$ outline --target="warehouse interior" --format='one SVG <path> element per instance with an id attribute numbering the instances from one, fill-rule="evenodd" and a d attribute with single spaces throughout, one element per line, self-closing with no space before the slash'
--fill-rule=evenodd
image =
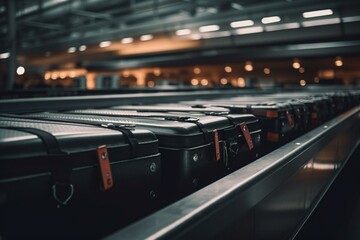
<path id="1" fill-rule="evenodd" d="M 360 207 L 359 177 L 360 137 L 360 1 L 354 0 L 142 0 L 0 0 L 0 123 L 0 149 L 12 149 L 9 142 L 22 138 L 16 136 L 11 138 L 1 131 L 19 118 L 26 118 L 30 121 L 55 121 L 57 114 L 88 114 L 86 110 L 118 109 L 122 111 L 135 110 L 120 107 L 127 106 L 157 105 L 178 111 L 172 104 L 203 109 L 196 114 L 205 112 L 207 107 L 220 108 L 205 115 L 218 116 L 223 109 L 236 107 L 239 101 L 245 104 L 244 114 L 253 114 L 262 121 L 260 117 L 250 110 L 250 105 L 270 105 L 275 103 L 300 104 L 310 106 L 317 100 L 320 107 L 307 114 L 311 120 L 325 107 L 324 101 L 331 101 L 330 117 L 318 122 L 302 132 L 291 137 L 275 147 L 268 147 L 248 165 L 175 200 L 162 202 L 160 207 L 128 221 L 111 215 L 112 226 L 99 225 L 99 234 L 92 235 L 90 220 L 77 229 L 59 231 L 49 229 L 47 233 L 54 231 L 54 238 L 157 239 L 215 239 L 360 239 Z M 24 228 L 6 223 L 6 216 L 17 203 L 10 197 L 18 188 L 8 184 L 13 179 L 4 153 L 4 166 L 0 158 L 0 202 L 0 239 L 18 239 L 25 236 L 50 237 L 30 228 Z M 131 120 L 121 131 L 134 131 Z M 72 121 L 62 119 L 66 124 L 79 123 L 74 117 Z M 286 117 L 293 129 L 291 117 L 286 109 Z M 248 140 L 244 131 L 242 135 L 251 150 Z M 58 201 L 55 187 L 52 194 Z M 157 118 L 160 111 L 155 114 L 147 116 Z M 161 147 L 162 139 L 155 133 Z M 80 235 L 87 229 L 90 235 Z M 112 115 L 105 113 L 103 120 Z M 46 145 L 46 140 L 36 135 Z M 228 114 L 240 113 L 229 110 Z M 10 222 L 16 219 L 16 212 Z M 71 197 L 74 190 L 71 184 Z"/>
<path id="2" fill-rule="evenodd" d="M 358 85 L 360 74 L 358 70 L 359 62 L 359 34 L 360 8 L 357 1 L 298 1 L 294 0 L 268 1 L 208 1 L 204 0 L 164 1 L 160 0 L 152 1 L 68 1 L 64 0 L 44 1 L 21 0 L 21 1 L 0 1 L 1 18 L 0 23 L 1 54 L 0 59 L 2 88 L 53 88 L 57 87 L 74 88 L 80 85 L 83 89 L 96 89 L 95 80 L 97 76 L 110 76 L 118 79 L 118 87 L 159 87 L 180 86 L 205 87 L 244 87 L 341 83 L 347 85 Z M 23 67 L 14 75 L 13 68 Z M 8 56 L 15 55 L 17 60 Z M 11 84 L 5 80 L 11 78 Z"/>

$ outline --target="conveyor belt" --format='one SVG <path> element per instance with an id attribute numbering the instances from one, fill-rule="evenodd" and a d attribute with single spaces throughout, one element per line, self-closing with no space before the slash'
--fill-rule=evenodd
<path id="1" fill-rule="evenodd" d="M 121 229 L 107 237 L 107 239 L 156 239 L 160 238 L 171 239 L 226 239 L 230 238 L 259 239 L 281 239 L 294 238 L 307 220 L 360 143 L 360 106 L 357 106 L 325 123 L 250 164 L 206 187 L 176 202 L 133 224 Z M 168 93 L 134 94 L 50 98 L 4 100 L 0 101 L 0 113 L 16 113 L 65 110 L 85 108 L 97 108 L 136 103 L 164 103 L 189 100 L 239 96 L 240 91 L 212 91 Z M 240 93 L 249 95 L 271 93 L 271 90 L 258 91 L 254 90 L 247 90 Z"/>
<path id="2" fill-rule="evenodd" d="M 247 239 L 283 239 L 295 237 L 298 232 L 342 169 L 354 150 L 359 146 L 360 132 L 359 126 L 360 114 L 360 107 L 356 107 L 332 120 L 237 171 L 191 195 L 107 237 L 106 239 L 220 239 L 228 238 Z"/>

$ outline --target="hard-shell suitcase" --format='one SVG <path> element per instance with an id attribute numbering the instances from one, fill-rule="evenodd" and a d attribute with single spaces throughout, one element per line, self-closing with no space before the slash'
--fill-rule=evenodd
<path id="1" fill-rule="evenodd" d="M 136 111 L 140 113 L 153 112 L 172 113 L 176 113 L 179 117 L 182 112 L 183 116 L 187 116 L 188 113 L 198 116 L 204 115 L 217 116 L 221 116 L 225 117 L 230 118 L 232 122 L 239 125 L 244 122 L 251 129 L 250 134 L 253 140 L 254 144 L 254 148 L 250 150 L 243 146 L 246 146 L 246 142 L 244 140 L 242 132 L 240 132 L 239 137 L 239 141 L 241 162 L 243 163 L 252 161 L 259 157 L 260 146 L 261 138 L 261 129 L 258 121 L 255 117 L 250 118 L 244 115 L 239 115 L 229 114 L 229 109 L 220 107 L 209 107 L 202 105 L 187 106 L 183 105 L 175 104 L 158 104 L 156 105 L 130 105 L 118 106 L 111 108 L 118 110 L 129 110 Z M 116 113 L 121 114 L 121 112 L 119 111 Z"/>
<path id="2" fill-rule="evenodd" d="M 236 100 L 232 101 L 227 99 L 215 99 L 217 100 L 199 101 L 192 101 L 180 102 L 185 105 L 197 105 L 212 106 L 228 108 L 232 114 L 253 114 L 259 119 L 263 137 L 262 138 L 265 142 L 262 146 L 264 154 L 265 153 L 272 150 L 280 145 L 289 141 L 295 137 L 295 129 L 294 114 L 292 108 L 289 104 L 281 103 L 271 103 L 251 101 L 246 101 L 244 100 L 240 101 Z"/>
<path id="3" fill-rule="evenodd" d="M 158 209 L 161 205 L 160 197 L 161 191 L 161 164 L 157 137 L 148 130 L 136 129 L 131 130 L 125 129 L 114 130 L 77 124 L 73 124 L 5 117 L 0 117 L 0 199 L 0 234 L 3 239 L 13 239 L 29 237 L 34 238 L 60 239 L 69 238 L 99 238 L 122 226 L 138 219 Z M 130 145 L 129 137 L 136 144 Z"/>
<path id="4" fill-rule="evenodd" d="M 87 122 L 90 121 L 96 123 L 108 122 L 115 125 L 122 124 L 134 124 L 139 127 L 143 127 L 155 133 L 159 140 L 159 146 L 162 157 L 162 169 L 163 171 L 165 196 L 167 201 L 171 201 L 188 194 L 218 179 L 226 174 L 230 171 L 247 163 L 247 160 L 240 156 L 244 148 L 249 148 L 252 152 L 256 152 L 260 139 L 256 137 L 251 138 L 250 132 L 257 132 L 252 129 L 253 124 L 243 124 L 244 129 L 232 123 L 230 117 L 208 116 L 196 116 L 177 113 L 177 115 L 164 113 L 139 113 L 134 111 L 102 110 L 80 110 L 64 113 L 45 113 L 26 115 L 30 117 L 67 121 Z M 253 115 L 243 115 L 243 122 L 257 121 Z M 243 129 L 246 137 L 239 141 Z M 243 142 L 249 143 L 246 146 Z"/>

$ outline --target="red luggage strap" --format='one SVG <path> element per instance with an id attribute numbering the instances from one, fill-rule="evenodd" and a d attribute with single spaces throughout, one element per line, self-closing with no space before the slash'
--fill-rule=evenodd
<path id="1" fill-rule="evenodd" d="M 219 131 L 215 130 L 213 131 L 214 135 L 214 139 L 215 151 L 215 157 L 216 161 L 219 161 L 221 159 L 220 150 L 220 146 L 218 132 Z"/>
<path id="2" fill-rule="evenodd" d="M 242 123 L 239 125 L 242 133 L 249 149 L 250 150 L 251 150 L 255 147 L 254 146 L 249 130 L 247 125 L 245 124 L 247 123 Z"/>
<path id="3" fill-rule="evenodd" d="M 99 146 L 97 149 L 98 161 L 99 163 L 102 180 L 102 189 L 105 191 L 113 187 L 113 179 L 111 169 L 108 152 L 107 149 L 106 145 L 102 145 L 104 146 Z"/>
<path id="4" fill-rule="evenodd" d="M 286 111 L 286 114 L 288 122 L 291 128 L 294 128 L 295 124 L 294 125 L 294 120 L 289 111 Z"/>

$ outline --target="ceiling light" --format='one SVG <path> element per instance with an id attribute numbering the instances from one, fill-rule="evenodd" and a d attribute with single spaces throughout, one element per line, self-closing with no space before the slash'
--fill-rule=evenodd
<path id="1" fill-rule="evenodd" d="M 282 30 L 293 29 L 300 28 L 300 24 L 298 23 L 288 23 L 284 24 L 280 24 L 276 25 L 265 26 L 265 30 L 268 31 L 277 31 Z"/>
<path id="2" fill-rule="evenodd" d="M 67 75 L 67 73 L 65 72 L 60 72 L 59 76 L 61 79 L 65 79 Z"/>
<path id="3" fill-rule="evenodd" d="M 189 29 L 180 29 L 176 31 L 176 35 L 180 36 L 187 35 L 191 34 L 191 30 Z"/>
<path id="4" fill-rule="evenodd" d="M 266 17 L 262 18 L 261 22 L 264 24 L 268 24 L 278 22 L 282 21 L 280 20 L 282 19 L 278 16 L 269 16 L 271 17 Z"/>
<path id="5" fill-rule="evenodd" d="M 10 53 L 8 52 L 4 52 L 6 53 L 1 53 L 0 55 L 0 59 L 6 59 L 10 57 Z"/>
<path id="6" fill-rule="evenodd" d="M 148 81 L 147 85 L 149 86 L 147 87 L 154 87 L 155 86 L 155 82 L 153 81 Z"/>
<path id="7" fill-rule="evenodd" d="M 327 19 L 315 20 L 310 21 L 306 21 L 302 22 L 302 25 L 305 27 L 309 27 L 325 25 L 336 24 L 340 23 L 340 18 L 331 18 Z"/>
<path id="8" fill-rule="evenodd" d="M 231 7 L 238 10 L 242 10 L 245 8 L 243 6 L 238 3 L 231 3 Z"/>
<path id="9" fill-rule="evenodd" d="M 208 32 L 217 31 L 221 28 L 217 25 L 209 25 L 205 26 L 201 26 L 199 29 L 200 32 Z"/>
<path id="10" fill-rule="evenodd" d="M 246 86 L 246 82 L 244 78 L 241 77 L 237 79 L 238 81 L 238 86 L 242 88 Z"/>
<path id="11" fill-rule="evenodd" d="M 121 41 L 122 44 L 129 44 L 133 42 L 134 40 L 134 38 L 130 37 L 126 37 L 128 38 L 123 38 Z"/>
<path id="12" fill-rule="evenodd" d="M 52 72 L 51 78 L 52 80 L 56 80 L 58 77 L 58 73 L 54 72 L 53 74 Z"/>
<path id="13" fill-rule="evenodd" d="M 268 74 L 272 73 L 271 72 L 269 68 L 264 68 L 263 72 L 264 70 L 264 74 L 268 75 Z"/>
<path id="14" fill-rule="evenodd" d="M 252 63 L 249 61 L 248 60 L 245 64 L 244 69 L 247 71 L 252 71 L 253 69 Z"/>
<path id="15" fill-rule="evenodd" d="M 236 34 L 241 35 L 256 33 L 263 32 L 264 28 L 263 30 L 263 27 L 262 27 L 258 26 L 260 27 L 251 27 L 238 29 L 236 30 Z"/>
<path id="16" fill-rule="evenodd" d="M 79 51 L 84 51 L 88 48 L 87 47 L 86 45 L 82 45 L 79 47 Z"/>
<path id="17" fill-rule="evenodd" d="M 335 65 L 338 67 L 339 67 L 343 66 L 343 62 L 341 57 L 336 57 L 335 61 Z"/>
<path id="18" fill-rule="evenodd" d="M 103 48 L 108 47 L 111 45 L 111 41 L 104 41 L 99 43 L 99 47 Z"/>
<path id="19" fill-rule="evenodd" d="M 297 58 L 293 60 L 292 67 L 295 69 L 299 69 L 301 67 L 299 59 L 298 60 Z"/>
<path id="20" fill-rule="evenodd" d="M 201 38 L 202 37 L 198 34 L 192 34 L 190 37 L 191 40 L 200 40 Z"/>
<path id="21" fill-rule="evenodd" d="M 199 84 L 199 80 L 194 78 L 194 79 L 191 80 L 191 85 L 195 86 Z"/>
<path id="22" fill-rule="evenodd" d="M 67 51 L 68 53 L 72 53 L 76 52 L 76 48 L 74 47 L 70 47 Z"/>
<path id="23" fill-rule="evenodd" d="M 196 74 L 200 74 L 201 73 L 201 69 L 197 67 L 196 66 L 193 70 L 194 73 Z"/>
<path id="24" fill-rule="evenodd" d="M 330 9 L 325 9 L 323 10 L 319 10 L 313 11 L 303 12 L 303 14 L 302 14 L 304 18 L 312 18 L 316 17 L 332 15 L 333 13 L 334 12 Z"/>
<path id="25" fill-rule="evenodd" d="M 299 80 L 301 81 L 299 82 L 301 86 L 305 86 L 306 85 L 306 81 L 302 79 L 303 80 Z"/>
<path id="26" fill-rule="evenodd" d="M 294 62 L 292 65 L 293 68 L 295 69 L 299 69 L 301 66 L 299 62 Z"/>
<path id="27" fill-rule="evenodd" d="M 360 21 L 360 16 L 350 16 L 348 17 L 344 17 L 342 18 L 342 22 L 346 23 L 351 22 L 355 22 Z"/>
<path id="28" fill-rule="evenodd" d="M 140 41 L 148 41 L 153 39 L 154 37 L 154 36 L 150 34 L 148 34 L 140 36 Z"/>
<path id="29" fill-rule="evenodd" d="M 207 86 L 209 82 L 208 81 L 207 79 L 201 79 L 200 84 L 203 86 Z"/>
<path id="30" fill-rule="evenodd" d="M 51 75 L 48 71 L 44 76 L 45 80 L 49 80 L 51 76 Z"/>
<path id="31" fill-rule="evenodd" d="M 300 73 L 304 73 L 305 71 L 304 67 L 300 67 L 299 70 Z"/>
<path id="32" fill-rule="evenodd" d="M 161 70 L 159 68 L 155 68 L 153 73 L 154 73 L 155 76 L 160 76 L 161 74 Z"/>
<path id="33" fill-rule="evenodd" d="M 232 72 L 232 68 L 229 66 L 227 66 L 224 68 L 225 72 L 229 73 Z"/>
<path id="34" fill-rule="evenodd" d="M 246 27 L 255 25 L 254 24 L 254 21 L 252 20 L 241 20 L 243 21 L 239 21 L 231 22 L 230 25 L 232 28 Z"/>
<path id="35" fill-rule="evenodd" d="M 220 82 L 222 85 L 226 85 L 228 82 L 229 81 L 225 78 L 221 78 L 220 81 Z"/>
<path id="36" fill-rule="evenodd" d="M 25 72 L 25 68 L 23 66 L 19 66 L 16 71 L 18 75 L 23 75 Z"/>
<path id="37" fill-rule="evenodd" d="M 220 32 L 215 32 L 203 33 L 202 36 L 203 39 L 207 39 L 216 38 L 223 37 L 227 37 L 231 35 L 230 31 L 222 31 Z"/>

